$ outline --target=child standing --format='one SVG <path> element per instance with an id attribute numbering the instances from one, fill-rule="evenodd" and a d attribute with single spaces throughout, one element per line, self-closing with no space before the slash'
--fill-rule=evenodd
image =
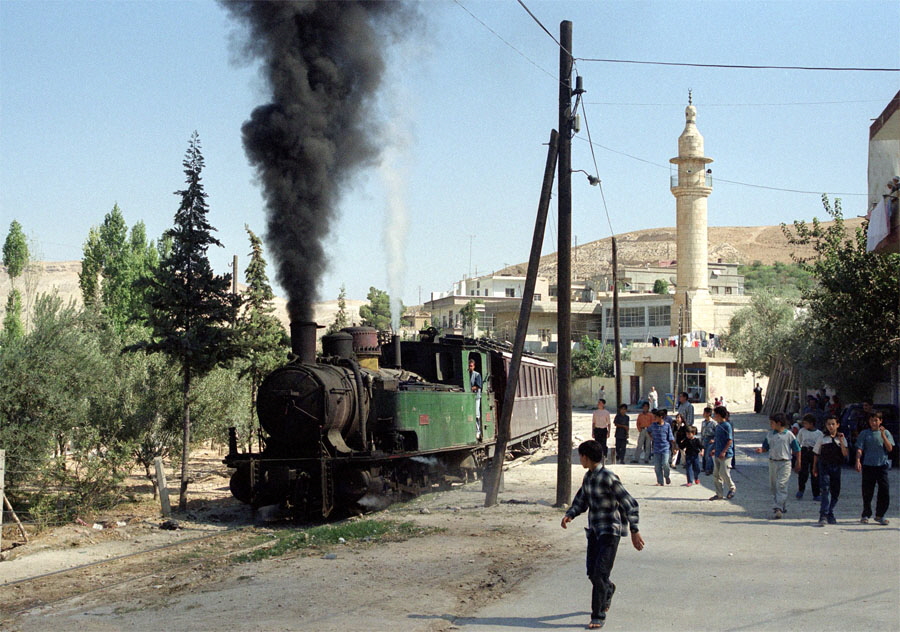
<path id="1" fill-rule="evenodd" d="M 889 522 L 885 516 L 890 502 L 888 471 L 890 466 L 889 457 L 895 445 L 891 433 L 883 427 L 881 413 L 869 412 L 867 420 L 869 428 L 860 432 L 856 442 L 857 453 L 856 470 L 862 473 L 862 491 L 863 509 L 860 523 L 867 523 L 872 514 L 871 503 L 877 483 L 878 491 L 874 522 L 886 526 Z"/>
<path id="2" fill-rule="evenodd" d="M 802 419 L 802 427 L 796 435 L 800 448 L 798 479 L 798 491 L 796 495 L 796 499 L 803 499 L 806 483 L 813 471 L 813 463 L 814 457 L 813 448 L 824 434 L 816 428 L 816 416 L 807 413 Z M 818 477 L 813 476 L 810 482 L 815 502 L 820 500 L 820 482 Z"/>
<path id="3" fill-rule="evenodd" d="M 799 453 L 800 447 L 796 437 L 787 429 L 788 423 L 786 416 L 782 413 L 776 413 L 770 417 L 771 432 L 767 434 L 761 447 L 756 449 L 757 453 L 769 452 L 769 471 L 770 487 L 774 500 L 772 519 L 781 519 L 786 509 L 786 504 L 788 485 L 790 476 L 792 455 Z M 799 462 L 795 470 L 799 471 Z"/>
<path id="4" fill-rule="evenodd" d="M 671 452 L 675 447 L 674 435 L 670 424 L 665 422 L 665 409 L 653 411 L 655 422 L 650 428 L 652 443 L 652 458 L 658 486 L 665 484 L 671 484 L 669 463 Z"/>
<path id="5" fill-rule="evenodd" d="M 703 409 L 703 420 L 701 428 L 701 441 L 704 447 L 703 458 L 703 470 L 707 475 L 711 475 L 713 471 L 714 455 L 714 442 L 716 423 L 712 418 L 712 408 L 708 406 Z"/>
<path id="6" fill-rule="evenodd" d="M 580 444 L 578 448 L 581 464 L 587 470 L 582 485 L 562 520 L 561 525 L 564 529 L 577 515 L 588 511 L 586 568 L 588 576 L 592 584 L 592 596 L 591 619 L 587 629 L 600 629 L 604 624 L 611 600 L 616 588 L 610 577 L 620 538 L 630 532 L 633 546 L 638 552 L 644 548 L 644 542 L 638 528 L 639 514 L 638 503 L 625 489 L 618 477 L 603 466 L 603 448 L 598 442 L 590 440 Z"/>
<path id="7" fill-rule="evenodd" d="M 838 432 L 839 423 L 835 415 L 829 415 L 825 422 L 826 434 L 819 438 L 813 449 L 813 467 L 812 476 L 818 478 L 821 494 L 820 516 L 818 525 L 837 524 L 833 511 L 841 491 L 841 469 L 848 456 L 848 446 L 843 434 Z"/>
<path id="8" fill-rule="evenodd" d="M 654 417 L 650 411 L 650 405 L 645 402 L 642 406 L 642 411 L 638 415 L 636 425 L 639 435 L 631 463 L 637 463 L 639 458 L 644 462 L 650 462 L 652 450 L 652 440 L 649 433 L 649 428 L 654 422 Z"/>
<path id="9" fill-rule="evenodd" d="M 728 420 L 729 414 L 726 408 L 722 406 L 716 406 L 713 412 L 713 419 L 717 422 L 714 438 L 714 463 L 713 478 L 716 490 L 716 494 L 709 499 L 712 501 L 719 500 L 723 498 L 732 499 L 736 492 L 736 487 L 728 471 L 728 460 L 734 457 L 734 443 L 732 426 Z M 725 494 L 725 487 L 729 488 Z"/>
<path id="10" fill-rule="evenodd" d="M 681 443 L 684 439 L 686 435 L 686 425 L 682 416 L 681 413 L 676 413 L 673 422 L 673 432 L 674 434 L 676 447 L 671 456 L 670 464 L 673 469 L 680 463 L 682 454 L 681 453 Z"/>
<path id="11" fill-rule="evenodd" d="M 618 406 L 618 411 L 613 421 L 615 428 L 615 449 L 616 463 L 624 463 L 625 459 L 629 432 L 630 420 L 627 411 L 627 405 L 623 403 Z"/>
<path id="12" fill-rule="evenodd" d="M 611 419 L 610 412 L 605 409 L 606 401 L 602 398 L 598 400 L 596 411 L 594 410 L 592 418 L 592 435 L 594 439 L 600 443 L 603 449 L 603 457 L 605 461 L 608 452 L 607 441 L 611 425 Z"/>
<path id="13" fill-rule="evenodd" d="M 684 455 L 687 482 L 686 486 L 692 486 L 693 483 L 699 484 L 700 461 L 700 454 L 703 448 L 701 440 L 696 437 L 697 430 L 695 426 L 687 426 L 685 436 L 680 445 Z"/>

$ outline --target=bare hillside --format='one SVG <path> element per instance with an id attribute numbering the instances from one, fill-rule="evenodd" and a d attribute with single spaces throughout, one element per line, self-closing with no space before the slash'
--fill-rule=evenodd
<path id="1" fill-rule="evenodd" d="M 708 228 L 709 242 L 709 260 L 748 264 L 758 260 L 764 264 L 770 265 L 776 262 L 790 263 L 792 251 L 804 256 L 813 255 L 812 250 L 799 251 L 788 243 L 779 226 L 760 226 L 756 227 L 712 227 Z M 677 259 L 676 231 L 674 227 L 641 230 L 617 235 L 619 261 L 623 264 L 650 264 Z M 611 242 L 610 237 L 577 246 L 572 253 L 573 279 L 588 279 L 609 271 L 611 264 Z M 556 277 L 557 253 L 551 253 L 541 258 L 539 273 L 555 283 Z M 498 274 L 524 275 L 527 270 L 527 261 L 499 270 Z M 853 231 L 863 223 L 861 218 L 845 219 L 846 230 Z"/>

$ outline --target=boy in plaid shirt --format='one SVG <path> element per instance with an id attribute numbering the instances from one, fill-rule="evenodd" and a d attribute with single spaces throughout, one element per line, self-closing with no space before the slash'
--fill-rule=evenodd
<path id="1" fill-rule="evenodd" d="M 582 466 L 589 471 L 584 476 L 582 485 L 562 520 L 561 525 L 564 529 L 578 515 L 588 510 L 587 544 L 586 567 L 592 586 L 592 608 L 591 619 L 588 629 L 599 629 L 603 626 L 615 588 L 610 578 L 620 538 L 630 531 L 632 544 L 638 552 L 644 548 L 644 542 L 638 530 L 639 513 L 637 501 L 627 492 L 618 477 L 603 466 L 603 450 L 601 444 L 593 439 L 579 445 L 578 449 Z"/>

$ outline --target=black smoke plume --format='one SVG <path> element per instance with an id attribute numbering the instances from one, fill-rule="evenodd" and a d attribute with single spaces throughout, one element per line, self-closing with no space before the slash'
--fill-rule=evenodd
<path id="1" fill-rule="evenodd" d="M 341 189 L 360 167 L 372 164 L 376 157 L 379 126 L 373 113 L 375 94 L 384 71 L 384 52 L 390 40 L 391 28 L 402 22 L 407 10 L 398 2 L 303 1 L 222 1 L 223 6 L 247 28 L 243 51 L 253 59 L 262 59 L 264 74 L 272 93 L 271 102 L 257 107 L 242 127 L 244 149 L 259 175 L 268 212 L 268 244 L 276 260 L 278 280 L 288 294 L 288 310 L 292 322 L 312 320 L 318 284 L 328 262 L 322 244 L 335 217 Z"/>

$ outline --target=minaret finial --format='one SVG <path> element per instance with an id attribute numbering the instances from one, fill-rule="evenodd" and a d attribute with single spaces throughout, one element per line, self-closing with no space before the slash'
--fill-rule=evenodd
<path id="1" fill-rule="evenodd" d="M 692 89 L 689 89 L 689 105 L 692 105 Z"/>

